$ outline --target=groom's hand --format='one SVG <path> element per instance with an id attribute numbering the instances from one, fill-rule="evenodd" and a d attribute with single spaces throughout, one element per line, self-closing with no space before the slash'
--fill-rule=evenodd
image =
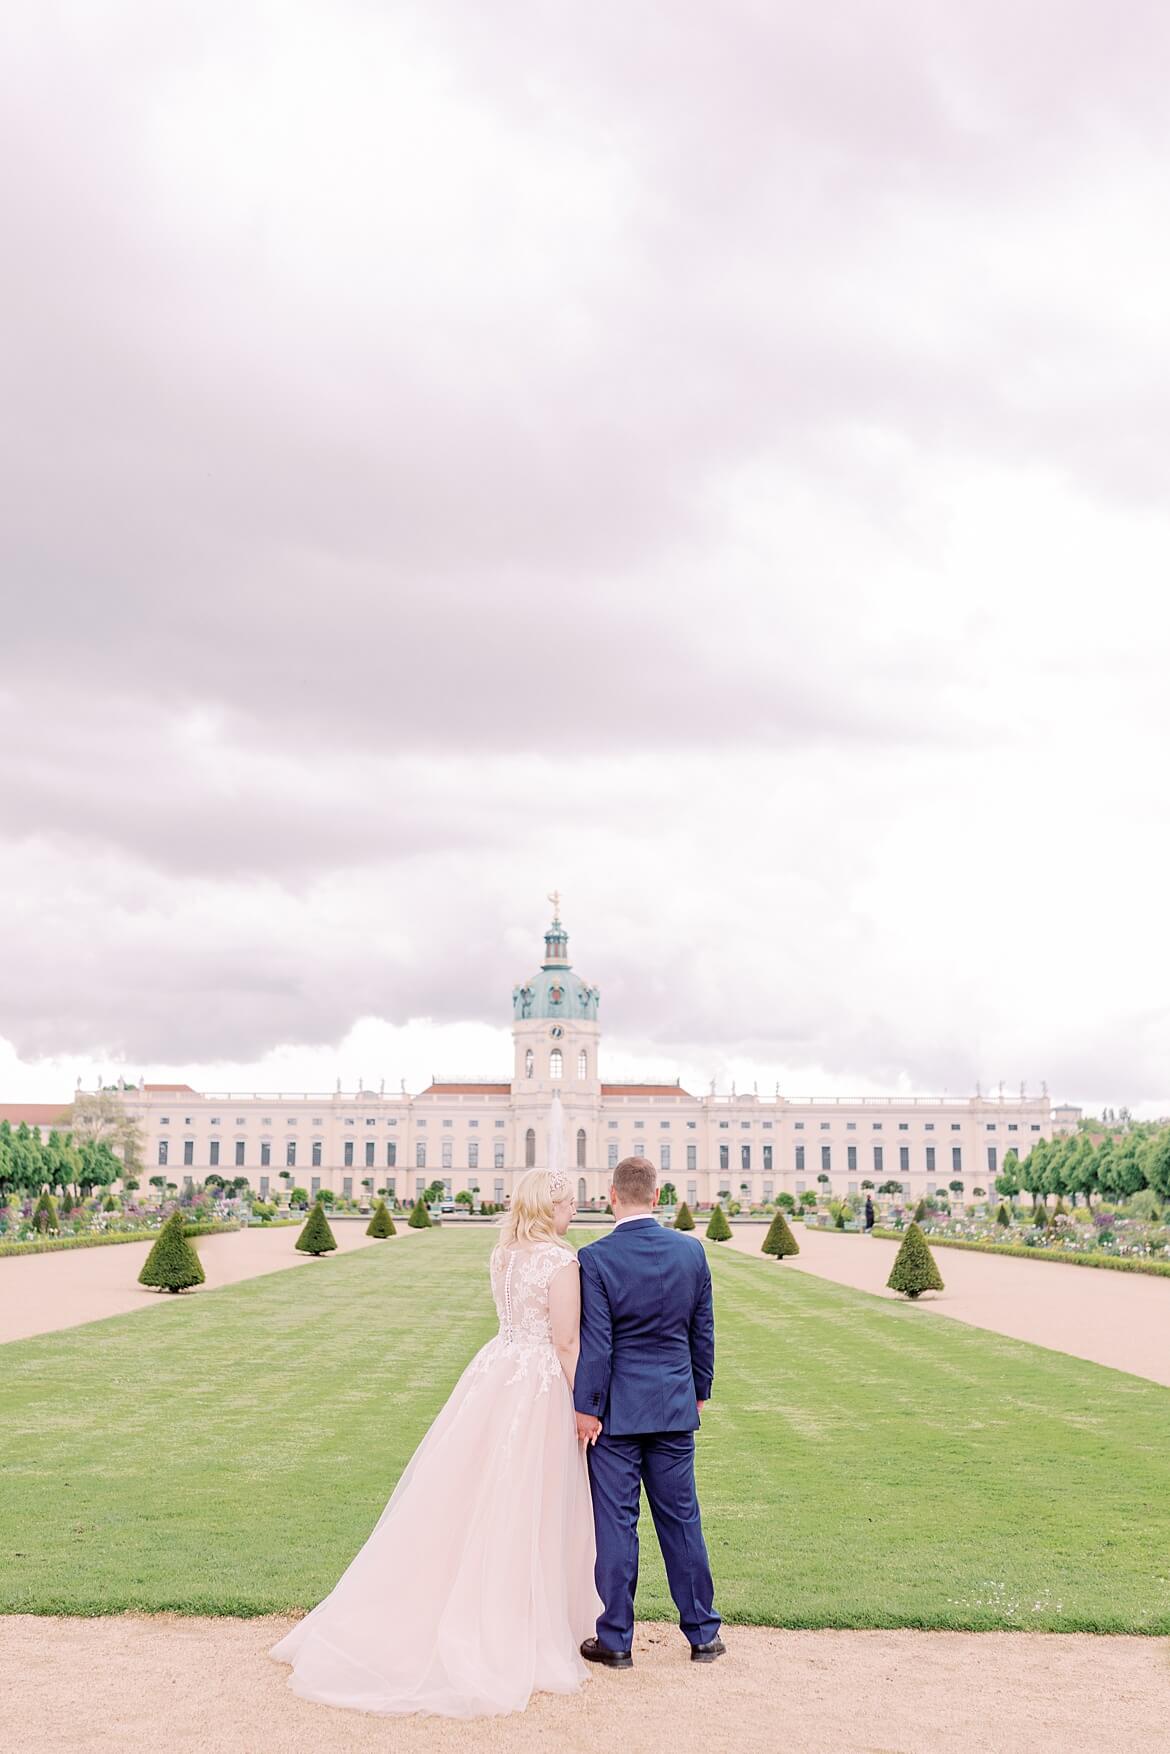
<path id="1" fill-rule="evenodd" d="M 595 1443 L 602 1430 L 601 1422 L 594 1416 L 578 1412 L 575 1414 L 578 1440 L 587 1444 Z"/>
<path id="2" fill-rule="evenodd" d="M 701 1415 L 707 1403 L 703 1400 L 697 1400 L 697 1410 L 699 1415 Z"/>

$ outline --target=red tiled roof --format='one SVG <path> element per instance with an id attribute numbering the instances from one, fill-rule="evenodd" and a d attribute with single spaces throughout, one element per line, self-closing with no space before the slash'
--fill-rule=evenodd
<path id="1" fill-rule="evenodd" d="M 0 1120 L 8 1120 L 14 1128 L 22 1121 L 32 1126 L 54 1126 L 65 1123 L 70 1104 L 23 1103 L 0 1103 Z"/>
<path id="2" fill-rule="evenodd" d="M 144 1093 L 185 1093 L 193 1095 L 201 1094 L 186 1083 L 144 1083 L 143 1088 Z"/>
<path id="3" fill-rule="evenodd" d="M 508 1095 L 511 1091 L 511 1083 L 504 1082 L 492 1083 L 434 1083 L 419 1094 L 422 1095 L 474 1094 L 479 1095 Z"/>
<path id="4" fill-rule="evenodd" d="M 690 1092 L 674 1084 L 604 1084 L 600 1085 L 602 1096 L 628 1095 L 633 1096 L 667 1096 L 694 1100 Z"/>

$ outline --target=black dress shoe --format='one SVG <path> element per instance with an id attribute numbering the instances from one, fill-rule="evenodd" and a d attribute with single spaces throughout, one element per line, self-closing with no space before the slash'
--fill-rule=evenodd
<path id="1" fill-rule="evenodd" d="M 707 1643 L 700 1645 L 691 1645 L 691 1662 L 712 1662 L 726 1653 L 726 1648 L 721 1638 L 717 1635 L 714 1639 Z"/>
<path id="2" fill-rule="evenodd" d="M 614 1651 L 600 1644 L 596 1636 L 585 1640 L 580 1647 L 581 1655 L 585 1660 L 613 1668 L 629 1668 L 633 1666 L 631 1651 Z"/>

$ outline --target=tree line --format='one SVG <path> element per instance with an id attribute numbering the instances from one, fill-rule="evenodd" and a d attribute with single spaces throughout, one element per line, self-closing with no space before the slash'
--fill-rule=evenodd
<path id="1" fill-rule="evenodd" d="M 1149 1187 L 1161 1200 L 1170 1200 L 1170 1126 L 1153 1123 L 1132 1123 L 1123 1133 L 1107 1134 L 1095 1144 L 1087 1130 L 1036 1142 L 1022 1161 L 1014 1150 L 1008 1150 L 995 1184 L 996 1191 L 1011 1198 L 1024 1191 L 1043 1204 L 1051 1194 L 1074 1205 L 1081 1195 L 1089 1206 L 1095 1196 L 1111 1202 L 1123 1201 Z"/>
<path id="2" fill-rule="evenodd" d="M 22 1121 L 14 1130 L 8 1120 L 0 1120 L 0 1199 L 14 1194 L 64 1193 L 68 1188 L 80 1199 L 99 1187 L 108 1187 L 123 1174 L 124 1166 L 107 1139 L 75 1137 L 72 1131 L 51 1130 L 47 1139 L 42 1139 L 39 1130 Z"/>

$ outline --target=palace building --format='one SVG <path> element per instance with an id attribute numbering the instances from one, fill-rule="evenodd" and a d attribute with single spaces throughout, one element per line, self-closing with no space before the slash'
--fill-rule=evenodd
<path id="1" fill-rule="evenodd" d="M 214 1170 L 227 1178 L 243 1174 L 260 1197 L 294 1185 L 359 1197 L 381 1189 L 410 1201 L 434 1181 L 503 1204 L 524 1168 L 547 1162 L 549 1105 L 555 1091 L 562 1097 L 568 1165 L 575 1165 L 579 1204 L 605 1200 L 612 1168 L 625 1155 L 643 1154 L 692 1206 L 724 1197 L 759 1204 L 782 1192 L 857 1193 L 864 1183 L 898 1182 L 911 1199 L 961 1180 L 966 1198 L 991 1187 L 1009 1148 L 1024 1157 L 1037 1139 L 1076 1127 L 1079 1109 L 1051 1105 L 1048 1095 L 992 1096 L 809 1100 L 741 1093 L 696 1095 L 676 1083 L 605 1082 L 601 1073 L 600 990 L 577 975 L 568 958 L 568 938 L 557 911 L 546 933 L 541 966 L 512 992 L 513 1063 L 510 1078 L 439 1078 L 417 1094 L 364 1090 L 326 1094 L 200 1093 L 187 1084 L 142 1084 L 124 1091 L 125 1104 L 144 1129 L 146 1176 L 163 1174 L 177 1185 L 199 1183 Z M 46 1132 L 62 1113 L 51 1105 L 0 1105 L 0 1118 L 28 1119 Z"/>

